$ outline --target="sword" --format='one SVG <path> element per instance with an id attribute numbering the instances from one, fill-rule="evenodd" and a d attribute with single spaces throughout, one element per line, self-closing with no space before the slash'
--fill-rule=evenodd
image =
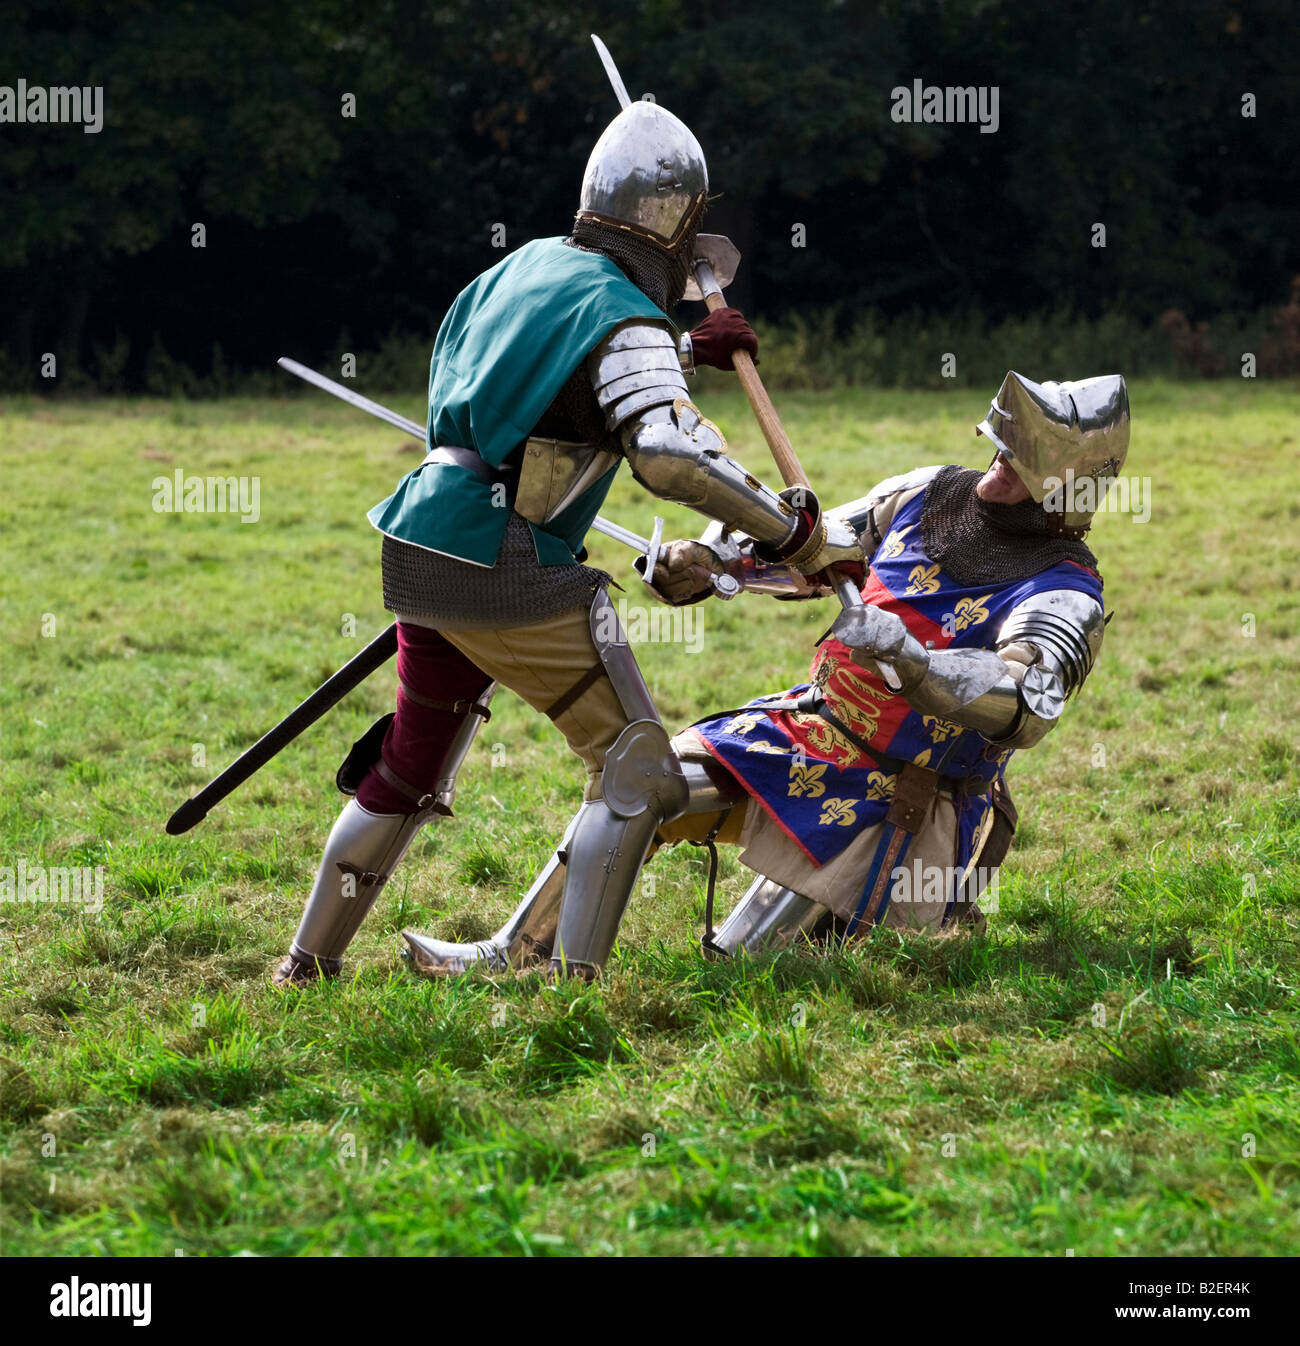
<path id="1" fill-rule="evenodd" d="M 355 392 L 300 363 L 287 357 L 282 357 L 276 362 L 279 366 L 303 380 L 423 441 L 427 438 L 425 427 Z"/>
<path id="2" fill-rule="evenodd" d="M 277 362 L 280 367 L 318 388 L 386 422 L 427 443 L 426 429 L 413 421 L 287 357 L 281 357 Z M 643 554 L 638 570 L 647 586 L 659 596 L 650 583 L 661 549 L 663 519 L 657 519 L 653 538 L 647 539 L 598 515 L 591 523 L 595 530 Z M 711 575 L 711 582 L 719 598 L 730 599 L 739 592 L 739 583 L 730 574 Z"/>
<path id="3" fill-rule="evenodd" d="M 607 46 L 596 34 L 590 34 L 591 38 L 620 105 L 621 109 L 627 109 L 631 102 L 624 83 L 619 73 Z"/>
<path id="4" fill-rule="evenodd" d="M 199 792 L 176 809 L 165 825 L 169 835 L 181 835 L 204 819 L 212 807 L 227 796 L 335 705 L 349 692 L 390 658 L 397 651 L 397 627 L 393 622 L 362 650 Z"/>

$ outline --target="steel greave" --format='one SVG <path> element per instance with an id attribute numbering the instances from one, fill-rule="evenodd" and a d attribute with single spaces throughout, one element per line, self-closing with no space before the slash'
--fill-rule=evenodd
<path id="1" fill-rule="evenodd" d="M 568 848 L 565 882 L 551 963 L 552 973 L 593 976 L 600 972 L 611 950 L 630 895 L 660 823 L 678 816 L 687 805 L 689 788 L 679 760 L 672 751 L 665 730 L 657 718 L 635 720 L 627 725 L 606 754 L 602 776 L 602 798 L 587 803 L 574 822 Z"/>
<path id="2" fill-rule="evenodd" d="M 739 954 L 758 954 L 786 947 L 802 935 L 809 934 L 828 909 L 824 906 L 765 876 L 759 875 L 714 935 L 711 944 L 704 943 L 705 954 L 733 957 Z"/>
<path id="3" fill-rule="evenodd" d="M 433 816 L 432 809 L 409 815 L 373 814 L 351 798 L 338 817 L 327 840 L 316 878 L 289 952 L 303 959 L 340 959 L 394 869 L 425 823 Z"/>
<path id="4" fill-rule="evenodd" d="M 577 819 L 569 855 L 551 966 L 554 972 L 591 976 L 599 972 L 610 954 L 624 912 L 661 819 L 649 808 L 629 819 L 618 816 L 603 800 L 591 801 Z"/>

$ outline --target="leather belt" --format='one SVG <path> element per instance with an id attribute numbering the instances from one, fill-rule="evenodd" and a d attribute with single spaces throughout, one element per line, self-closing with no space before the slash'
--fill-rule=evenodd
<path id="1" fill-rule="evenodd" d="M 509 474 L 495 469 L 474 450 L 458 446 L 437 446 L 427 452 L 421 466 L 431 464 L 454 465 L 468 470 L 479 479 L 490 483 L 505 480 Z"/>

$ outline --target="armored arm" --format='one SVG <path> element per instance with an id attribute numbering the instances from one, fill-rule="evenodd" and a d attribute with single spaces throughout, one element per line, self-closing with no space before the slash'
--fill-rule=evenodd
<path id="1" fill-rule="evenodd" d="M 618 327 L 587 356 L 587 368 L 608 428 L 617 432 L 636 479 L 656 496 L 685 505 L 755 540 L 765 558 L 811 574 L 839 560 L 861 559 L 855 540 L 842 525 L 830 528 L 811 490 L 793 487 L 779 494 L 766 487 L 726 453 L 726 442 L 720 431 L 690 401 L 677 348 L 663 324 L 639 321 Z"/>
<path id="2" fill-rule="evenodd" d="M 888 684 L 901 692 L 912 708 L 976 730 L 993 742 L 1016 748 L 1035 745 L 1056 725 L 1067 697 L 1079 689 L 1092 667 L 1101 644 L 1105 622 L 1099 602 L 1087 595 L 1067 589 L 1036 593 L 1018 604 L 1004 622 L 992 650 L 968 649 L 931 650 L 920 644 L 896 615 L 872 606 L 845 613 L 836 622 L 835 634 L 859 656 L 876 661 Z"/>
<path id="3" fill-rule="evenodd" d="M 764 558 L 753 539 L 742 533 L 729 532 L 715 521 L 697 539 L 672 541 L 662 549 L 653 589 L 667 602 L 679 605 L 700 600 L 709 595 L 710 575 L 730 574 L 744 591 L 767 594 L 787 601 L 826 597 L 833 592 L 828 584 L 818 582 L 792 565 Z M 828 527 L 842 537 L 857 537 L 868 558 L 887 532 L 897 509 L 941 469 L 930 465 L 883 480 L 865 496 L 827 512 Z"/>

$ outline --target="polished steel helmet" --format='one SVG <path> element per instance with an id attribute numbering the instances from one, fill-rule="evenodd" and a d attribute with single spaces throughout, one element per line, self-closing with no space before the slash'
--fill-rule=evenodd
<path id="1" fill-rule="evenodd" d="M 1119 375 L 1104 375 L 1077 381 L 1036 383 L 1013 371 L 1007 374 L 986 418 L 976 428 L 976 433 L 985 435 L 1005 454 L 1034 499 L 1050 511 L 1061 513 L 1066 528 L 1085 528 L 1126 458 L 1129 442 L 1129 406 L 1125 379 Z"/>
<path id="2" fill-rule="evenodd" d="M 681 120 L 652 101 L 631 102 L 608 126 L 592 150 L 584 175 L 577 218 L 599 222 L 627 230 L 672 252 L 699 214 L 709 186 L 703 151 L 693 134 Z"/>

